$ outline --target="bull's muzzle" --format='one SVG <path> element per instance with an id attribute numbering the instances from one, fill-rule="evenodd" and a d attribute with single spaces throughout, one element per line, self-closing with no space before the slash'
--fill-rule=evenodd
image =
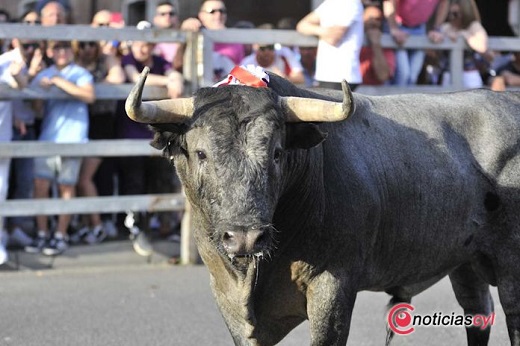
<path id="1" fill-rule="evenodd" d="M 256 255 L 259 256 L 263 255 L 267 250 L 269 243 L 268 229 L 264 228 L 256 228 L 242 229 L 238 228 L 233 230 L 229 230 L 223 233 L 222 242 L 224 248 L 230 258 Z"/>

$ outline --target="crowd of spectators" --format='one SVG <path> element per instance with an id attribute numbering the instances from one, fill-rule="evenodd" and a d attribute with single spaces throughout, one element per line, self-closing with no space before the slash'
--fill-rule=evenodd
<path id="1" fill-rule="evenodd" d="M 520 84 L 520 53 L 491 52 L 487 45 L 488 35 L 513 35 L 510 27 L 498 27 L 482 9 L 486 2 L 476 0 L 442 0 L 425 2 L 421 0 L 390 0 L 378 1 L 356 0 L 327 0 L 301 19 L 284 18 L 277 23 L 266 23 L 256 26 L 252 22 L 243 20 L 236 23 L 235 28 L 288 29 L 319 37 L 318 47 L 290 46 L 267 44 L 215 43 L 213 54 L 213 79 L 216 83 L 223 78 L 237 65 L 253 64 L 280 75 L 301 86 L 340 89 L 341 80 L 346 79 L 354 90 L 359 85 L 388 85 L 449 84 L 449 60 L 441 50 L 402 49 L 410 35 L 423 35 L 435 43 L 462 38 L 470 48 L 464 55 L 464 86 L 469 88 L 486 86 L 498 91 Z M 184 43 L 121 42 L 112 40 L 92 41 L 41 41 L 14 39 L 0 41 L 0 82 L 15 88 L 33 87 L 43 89 L 58 88 L 72 96 L 71 100 L 13 100 L 0 102 L 0 141 L 36 140 L 73 143 L 102 139 L 128 138 L 150 139 L 152 134 L 146 127 L 131 121 L 125 116 L 122 101 L 95 100 L 94 83 L 134 83 L 145 66 L 152 67 L 146 84 L 166 87 L 170 98 L 182 97 L 184 90 L 183 69 Z M 178 192 L 180 187 L 173 169 L 165 159 L 146 157 L 127 157 L 120 159 L 103 159 L 99 157 L 76 158 L 55 156 L 48 158 L 32 158 L 0 159 L 0 201 L 8 199 L 47 198 L 52 195 L 65 199 L 81 196 L 111 195 L 116 191 L 122 195 L 169 192 Z M 7 260 L 5 244 L 22 245 L 28 252 L 57 255 L 66 250 L 70 243 L 98 244 L 106 238 L 117 237 L 122 224 L 128 228 L 136 251 L 142 255 L 150 255 L 151 247 L 144 231 L 151 228 L 157 229 L 159 235 L 177 241 L 181 214 L 172 213 L 112 215 L 96 213 L 82 216 L 60 215 L 52 219 L 40 214 L 35 219 L 28 217 L 13 217 L 0 221 L 0 264 Z M 227 9 L 223 0 L 204 0 L 197 16 L 181 21 L 178 8 L 168 0 L 157 4 L 152 22 L 140 21 L 136 29 L 158 28 L 196 32 L 203 29 L 222 30 L 227 29 Z M 0 8 L 0 22 L 17 22 L 27 25 L 51 26 L 70 23 L 72 9 L 68 1 L 42 1 L 14 21 L 7 12 Z M 125 26 L 121 13 L 102 10 L 92 16 L 91 26 L 121 28 Z M 398 45 L 397 49 L 382 48 L 381 36 L 388 32 Z"/>

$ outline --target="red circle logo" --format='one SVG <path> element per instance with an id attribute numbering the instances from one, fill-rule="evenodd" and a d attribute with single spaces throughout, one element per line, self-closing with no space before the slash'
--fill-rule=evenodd
<path id="1" fill-rule="evenodd" d="M 411 312 L 415 309 L 412 305 L 404 303 L 400 303 L 393 306 L 389 311 L 387 316 L 387 320 L 389 327 L 395 334 L 402 335 L 407 335 L 411 333 L 415 330 L 412 326 L 412 316 Z"/>

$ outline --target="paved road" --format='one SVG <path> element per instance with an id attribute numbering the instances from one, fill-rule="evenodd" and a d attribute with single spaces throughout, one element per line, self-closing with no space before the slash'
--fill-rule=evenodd
<path id="1" fill-rule="evenodd" d="M 78 346 L 107 345 L 211 345 L 216 346 L 233 344 L 213 300 L 209 288 L 208 272 L 204 266 L 174 266 L 167 264 L 168 252 L 178 251 L 171 245 L 160 245 L 168 250 L 158 254 L 148 263 L 133 253 L 128 242 L 114 242 L 94 247 L 77 247 L 70 250 L 67 256 L 57 259 L 53 268 L 47 268 L 48 259 L 35 256 L 21 255 L 22 266 L 20 271 L 0 270 L 0 345 L 74 345 Z M 358 297 L 355 308 L 349 345 L 383 345 L 385 336 L 384 308 L 388 298 L 385 294 L 362 292 Z M 444 314 L 460 313 L 448 280 L 444 280 L 418 297 L 413 302 L 417 313 L 430 314 L 440 311 Z M 461 327 L 440 328 L 419 328 L 410 336 L 400 337 L 394 345 L 465 345 L 465 332 Z M 508 341 L 503 312 L 493 289 L 497 311 L 496 324 L 493 330 L 490 345 L 507 345 Z M 280 344 L 287 346 L 309 345 L 307 324 L 303 323 Z"/>

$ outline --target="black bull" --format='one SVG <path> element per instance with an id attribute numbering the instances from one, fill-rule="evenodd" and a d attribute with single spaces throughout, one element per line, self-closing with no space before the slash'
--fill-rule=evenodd
<path id="1" fill-rule="evenodd" d="M 356 294 L 361 290 L 386 291 L 393 296 L 392 302 L 409 302 L 411 297 L 446 275 L 450 277 L 457 299 L 466 314 L 489 314 L 494 310 L 488 284 L 497 285 L 512 346 L 520 344 L 520 94 L 480 90 L 432 95 L 406 95 L 375 97 L 352 94 L 344 82 L 344 93 L 302 90 L 273 74 L 268 88 L 233 86 L 199 89 L 193 98 L 140 102 L 146 70 L 127 100 L 127 113 L 134 120 L 152 124 L 155 135 L 152 145 L 165 151 L 165 155 L 174 163 L 193 209 L 195 236 L 200 253 L 210 272 L 213 294 L 236 345 L 270 345 L 278 342 L 305 319 L 309 320 L 312 345 L 341 345 L 346 343 Z M 490 329 L 467 328 L 469 345 L 486 345 Z"/>

